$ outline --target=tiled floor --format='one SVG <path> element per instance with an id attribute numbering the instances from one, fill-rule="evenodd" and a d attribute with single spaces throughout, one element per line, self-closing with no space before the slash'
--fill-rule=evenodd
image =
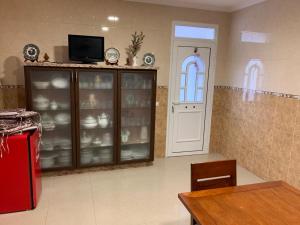
<path id="1" fill-rule="evenodd" d="M 190 185 L 190 163 L 222 159 L 222 156 L 214 154 L 209 155 L 195 156 L 160 159 L 155 160 L 154 165 L 149 167 L 133 168 L 108 171 L 91 172 L 80 174 L 43 178 L 43 192 L 38 208 L 32 211 L 0 215 L 0 225 L 188 225 L 191 221 L 188 213 L 178 199 L 177 193 L 189 191 Z M 243 184 L 261 182 L 262 180 L 240 167 L 238 167 L 238 184 Z"/>

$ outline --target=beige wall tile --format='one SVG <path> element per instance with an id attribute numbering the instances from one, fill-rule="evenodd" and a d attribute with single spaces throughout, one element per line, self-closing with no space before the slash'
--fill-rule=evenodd
<path id="1" fill-rule="evenodd" d="M 215 88 L 214 99 L 214 105 L 219 109 L 213 110 L 211 138 L 213 139 L 211 149 L 214 151 L 222 154 L 228 158 L 236 158 L 240 164 L 266 180 L 283 180 L 288 182 L 298 188 L 300 184 L 299 168 L 300 154 L 300 101 L 283 97 L 279 97 L 266 94 L 256 94 L 254 101 L 244 101 L 242 95 L 243 91 L 239 90 L 220 88 Z"/>
<path id="2" fill-rule="evenodd" d="M 156 118 L 155 127 L 156 125 L 155 132 L 155 157 L 161 158 L 160 157 L 165 157 L 166 147 L 166 136 L 167 116 L 168 95 L 168 89 L 165 87 L 158 87 L 157 90 L 157 102 L 159 102 L 159 106 L 156 107 Z"/>

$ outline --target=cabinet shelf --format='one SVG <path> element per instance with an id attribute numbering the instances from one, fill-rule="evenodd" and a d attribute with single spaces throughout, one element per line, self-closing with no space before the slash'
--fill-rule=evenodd
<path id="1" fill-rule="evenodd" d="M 70 91 L 70 88 L 57 88 L 53 87 L 45 88 L 37 88 L 33 87 L 33 90 L 36 91 Z"/>
<path id="2" fill-rule="evenodd" d="M 149 144 L 149 143 L 148 139 L 147 141 L 138 141 L 125 143 L 121 142 L 122 147 L 123 146 L 130 145 L 142 145 Z"/>
<path id="3" fill-rule="evenodd" d="M 80 147 L 81 150 L 91 149 L 95 150 L 101 148 L 99 149 L 106 148 L 111 148 L 114 146 L 112 145 L 93 145 L 85 147 Z"/>
<path id="4" fill-rule="evenodd" d="M 82 91 L 102 91 L 111 92 L 114 90 L 111 88 L 104 88 L 100 89 L 99 87 L 99 89 L 95 88 L 83 88 L 79 87 L 79 90 Z"/>
<path id="5" fill-rule="evenodd" d="M 80 108 L 80 110 L 93 110 L 106 111 L 110 111 L 114 109 L 111 108 Z"/>

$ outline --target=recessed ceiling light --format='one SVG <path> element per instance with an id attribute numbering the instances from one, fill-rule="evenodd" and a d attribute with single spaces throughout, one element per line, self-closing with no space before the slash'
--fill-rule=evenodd
<path id="1" fill-rule="evenodd" d="M 105 32 L 109 31 L 109 27 L 104 26 L 101 28 L 103 32 L 104 30 Z"/>
<path id="2" fill-rule="evenodd" d="M 119 17 L 115 16 L 109 16 L 106 18 L 110 21 L 115 22 L 119 21 Z"/>

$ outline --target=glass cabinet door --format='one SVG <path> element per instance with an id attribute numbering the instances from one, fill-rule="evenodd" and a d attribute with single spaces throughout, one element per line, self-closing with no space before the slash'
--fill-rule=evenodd
<path id="1" fill-rule="evenodd" d="M 83 71 L 78 71 L 79 99 L 79 127 L 80 139 L 79 143 L 80 149 L 79 157 L 80 165 L 83 166 L 110 164 L 114 163 L 114 119 L 115 115 L 114 108 L 115 103 L 114 101 L 115 95 L 114 90 L 114 81 L 115 73 L 108 71 L 98 71 L 96 70 L 91 72 Z"/>
<path id="2" fill-rule="evenodd" d="M 42 126 L 41 157 L 41 163 L 42 169 L 65 168 L 73 166 L 72 141 L 72 118 L 71 95 L 71 78 L 72 74 L 71 71 L 63 70 L 30 70 L 29 73 L 30 77 L 31 105 L 31 109 L 40 113 L 41 116 Z"/>
<path id="3" fill-rule="evenodd" d="M 120 140 L 121 144 L 120 157 L 121 162 L 150 159 L 151 145 L 150 139 L 151 125 L 151 118 L 153 89 L 153 78 L 152 73 L 134 72 L 122 72 L 121 77 L 121 123 Z"/>

